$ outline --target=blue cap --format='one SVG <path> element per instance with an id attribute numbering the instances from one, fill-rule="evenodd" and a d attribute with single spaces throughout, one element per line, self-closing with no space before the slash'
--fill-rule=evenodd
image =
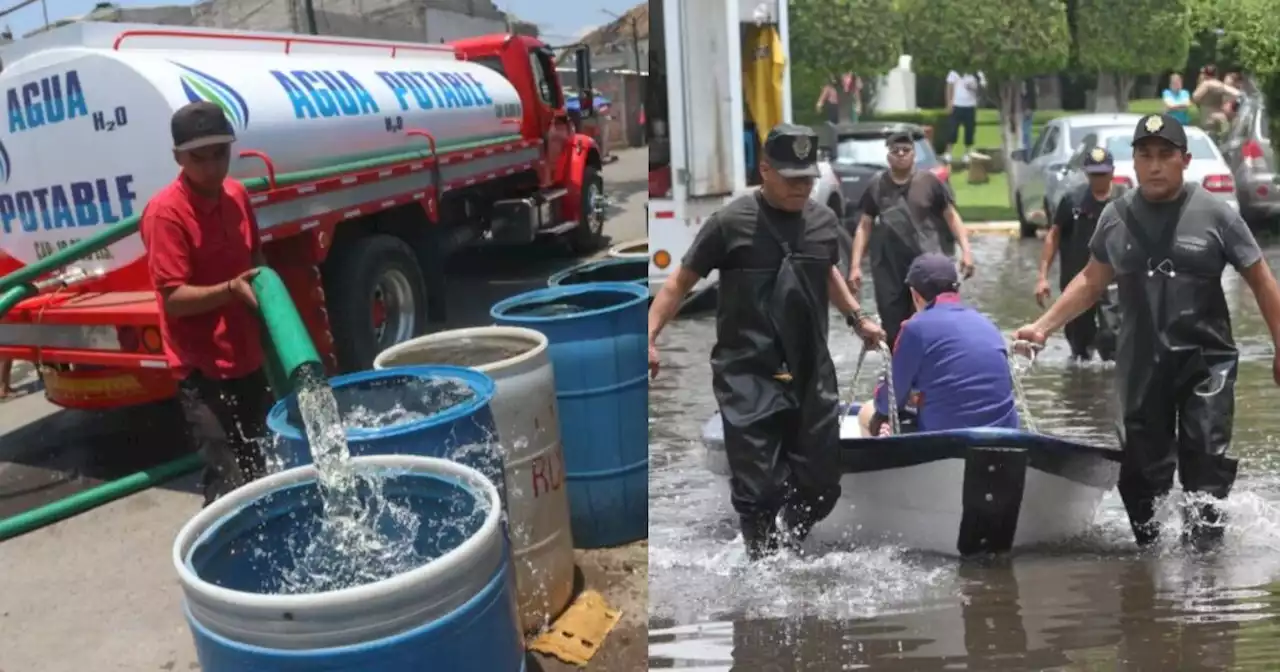
<path id="1" fill-rule="evenodd" d="M 940 253 L 927 253 L 919 256 L 910 264 L 906 279 L 906 284 L 917 291 L 927 301 L 931 301 L 940 294 L 959 291 L 959 275 L 952 259 Z"/>
<path id="2" fill-rule="evenodd" d="M 1083 169 L 1086 174 L 1105 174 L 1114 172 L 1114 156 L 1107 150 L 1100 147 L 1095 147 L 1086 154 L 1083 163 Z"/>

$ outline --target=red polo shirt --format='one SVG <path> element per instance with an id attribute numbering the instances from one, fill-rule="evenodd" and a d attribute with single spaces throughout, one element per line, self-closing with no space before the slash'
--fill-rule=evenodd
<path id="1" fill-rule="evenodd" d="M 234 379 L 250 374 L 259 368 L 263 361 L 258 317 L 250 307 L 235 298 L 214 311 L 185 317 L 168 316 L 159 290 L 183 285 L 210 286 L 224 283 L 253 267 L 253 255 L 261 248 L 257 224 L 246 189 L 238 181 L 226 179 L 219 197 L 213 198 L 200 195 L 181 176 L 151 198 L 142 215 L 140 233 L 148 254 L 149 275 L 156 290 L 160 313 L 160 324 L 168 363 L 178 378 L 184 378 L 194 369 L 213 379 Z"/>

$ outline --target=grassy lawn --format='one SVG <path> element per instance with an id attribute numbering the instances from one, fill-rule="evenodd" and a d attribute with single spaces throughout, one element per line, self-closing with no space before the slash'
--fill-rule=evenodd
<path id="1" fill-rule="evenodd" d="M 960 169 L 953 171 L 950 181 L 956 197 L 957 209 L 965 222 L 1004 221 L 1017 221 L 1016 211 L 1009 201 L 1007 182 L 1008 173 L 990 174 L 987 184 L 975 185 L 969 184 L 967 171 Z M 999 125 L 995 123 L 978 125 L 975 134 L 975 144 L 978 148 L 998 150 L 1001 142 Z M 1033 139 L 1037 137 L 1040 131 L 1040 126 L 1033 126 Z"/>
<path id="2" fill-rule="evenodd" d="M 956 196 L 957 207 L 963 219 L 968 222 L 997 221 L 1012 221 L 1017 219 L 1015 209 L 1009 201 L 1006 173 L 990 175 L 988 183 L 980 185 L 970 185 L 967 180 L 967 172 L 959 168 L 951 175 L 951 184 Z M 1001 132 L 996 111 L 986 108 L 977 110 L 977 123 L 975 131 L 975 148 L 997 151 L 1001 144 Z M 1035 113 L 1032 130 L 1033 141 L 1037 138 L 1045 122 L 1059 116 L 1085 113 L 1054 110 L 1040 110 Z M 1148 114 L 1161 112 L 1164 104 L 1158 99 L 1144 99 L 1130 101 L 1129 114 Z M 940 117 L 943 112 L 935 110 L 922 113 L 935 115 L 938 131 L 945 132 L 945 122 Z M 921 120 L 914 123 L 935 123 Z"/>

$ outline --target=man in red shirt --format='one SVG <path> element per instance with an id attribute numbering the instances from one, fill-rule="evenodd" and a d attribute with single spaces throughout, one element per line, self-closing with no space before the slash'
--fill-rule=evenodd
<path id="1" fill-rule="evenodd" d="M 258 266 L 264 265 L 257 223 L 245 188 L 238 181 L 227 178 L 234 132 L 220 106 L 200 101 L 176 110 L 171 121 L 175 158 L 181 169 L 179 177 L 152 198 L 143 212 L 140 231 L 148 256 L 149 273 L 156 292 L 165 351 L 171 369 L 179 380 L 179 397 L 190 432 L 207 464 L 203 481 L 206 504 L 265 473 L 266 416 L 273 401 L 264 372 L 256 298 L 250 284 Z"/>

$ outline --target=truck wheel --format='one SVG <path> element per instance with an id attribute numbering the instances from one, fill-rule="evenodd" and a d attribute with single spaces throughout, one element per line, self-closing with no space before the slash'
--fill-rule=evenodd
<path id="1" fill-rule="evenodd" d="M 585 169 L 581 199 L 579 225 L 569 232 L 569 246 L 575 254 L 583 254 L 595 251 L 601 242 L 605 217 L 603 182 L 597 168 L 589 167 Z"/>
<path id="2" fill-rule="evenodd" d="M 377 355 L 385 349 L 425 332 L 427 323 L 427 295 L 421 270 L 412 249 L 398 238 L 388 235 L 375 235 L 356 240 L 327 264 L 325 279 L 328 312 L 340 369 L 344 372 L 368 370 Z"/>

